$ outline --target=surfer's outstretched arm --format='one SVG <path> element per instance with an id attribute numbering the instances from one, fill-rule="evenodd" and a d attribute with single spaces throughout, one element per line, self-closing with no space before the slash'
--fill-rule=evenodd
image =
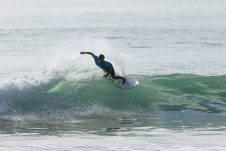
<path id="1" fill-rule="evenodd" d="M 91 52 L 80 52 L 80 54 L 86 54 L 93 55 L 93 53 Z"/>

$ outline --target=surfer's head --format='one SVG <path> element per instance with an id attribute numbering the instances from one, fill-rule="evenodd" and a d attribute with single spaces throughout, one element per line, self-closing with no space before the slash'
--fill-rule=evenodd
<path id="1" fill-rule="evenodd" d="M 105 58 L 106 57 L 102 54 L 100 54 L 98 58 L 100 62 L 103 62 Z"/>

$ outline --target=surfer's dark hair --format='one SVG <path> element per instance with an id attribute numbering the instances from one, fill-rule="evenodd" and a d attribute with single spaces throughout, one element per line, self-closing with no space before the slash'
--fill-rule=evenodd
<path id="1" fill-rule="evenodd" d="M 103 58 L 104 60 L 105 56 L 102 54 L 100 54 L 98 58 L 100 59 Z"/>

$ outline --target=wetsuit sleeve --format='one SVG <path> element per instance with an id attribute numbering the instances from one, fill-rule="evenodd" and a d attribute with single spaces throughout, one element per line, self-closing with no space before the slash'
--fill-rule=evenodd
<path id="1" fill-rule="evenodd" d="M 96 64 L 98 63 L 98 57 L 94 54 L 92 54 L 92 58 L 93 57 Z"/>

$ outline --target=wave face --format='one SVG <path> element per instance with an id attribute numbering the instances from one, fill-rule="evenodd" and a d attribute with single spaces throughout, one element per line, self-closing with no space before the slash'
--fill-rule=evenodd
<path id="1" fill-rule="evenodd" d="M 140 85 L 138 87 L 128 90 L 123 90 L 117 87 L 110 81 L 99 78 L 87 79 L 70 81 L 63 78 L 55 78 L 42 82 L 23 82 L 27 86 L 20 87 L 21 82 L 15 83 L 8 83 L 1 87 L 0 92 L 1 105 L 0 109 L 1 115 L 12 114 L 34 114 L 43 116 L 43 114 L 51 117 L 90 116 L 107 116 L 115 114 L 148 114 L 160 111 L 181 111 L 190 110 L 208 113 L 225 113 L 226 99 L 226 75 L 218 76 L 205 76 L 182 74 L 174 74 L 170 75 L 146 76 L 134 76 L 140 81 Z"/>

